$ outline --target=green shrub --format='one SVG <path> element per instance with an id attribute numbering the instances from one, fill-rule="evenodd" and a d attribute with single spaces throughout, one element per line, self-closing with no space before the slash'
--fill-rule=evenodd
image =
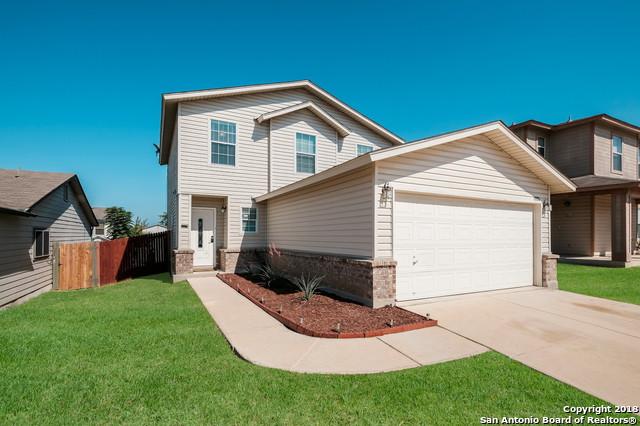
<path id="1" fill-rule="evenodd" d="M 256 277 L 263 283 L 265 287 L 270 287 L 272 283 L 276 281 L 280 277 L 270 263 L 266 263 L 261 265 L 257 268 Z"/>
<path id="2" fill-rule="evenodd" d="M 310 275 L 312 274 L 305 275 L 304 273 L 299 277 L 293 278 L 292 282 L 295 286 L 297 288 L 303 293 L 302 298 L 303 300 L 308 301 L 313 297 L 320 288 L 320 285 L 325 276 L 317 275 Z"/>

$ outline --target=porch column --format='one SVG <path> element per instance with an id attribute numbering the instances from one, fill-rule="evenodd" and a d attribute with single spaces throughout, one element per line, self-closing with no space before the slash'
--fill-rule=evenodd
<path id="1" fill-rule="evenodd" d="M 612 260 L 622 262 L 630 262 L 631 258 L 630 240 L 631 206 L 630 196 L 628 190 L 622 190 L 611 193 L 611 207 L 612 209 L 611 216 Z"/>

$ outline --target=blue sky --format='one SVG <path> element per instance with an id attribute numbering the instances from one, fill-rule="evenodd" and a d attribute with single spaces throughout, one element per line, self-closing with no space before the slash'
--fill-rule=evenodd
<path id="1" fill-rule="evenodd" d="M 87 2 L 6 2 L 0 15 L 0 81 L 3 89 L 0 105 L 0 167 L 77 172 L 93 206 L 121 205 L 154 222 L 165 207 L 165 168 L 158 165 L 151 145 L 159 140 L 160 93 L 177 91 L 308 78 L 404 138 L 411 140 L 500 118 L 508 123 L 532 118 L 553 122 L 604 112 L 640 125 L 640 59 L 639 2 L 481 2 L 353 2 L 343 1 L 314 2 L 301 1 L 169 2 L 105 2 L 100 7 Z"/>

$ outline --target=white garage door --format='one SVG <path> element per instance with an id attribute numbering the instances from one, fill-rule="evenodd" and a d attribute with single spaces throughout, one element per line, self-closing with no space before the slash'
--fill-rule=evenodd
<path id="1" fill-rule="evenodd" d="M 533 285 L 533 211 L 531 206 L 488 202 L 465 199 L 439 198 L 420 195 L 397 193 L 394 209 L 394 256 L 397 261 L 397 300 L 406 300 Z"/>

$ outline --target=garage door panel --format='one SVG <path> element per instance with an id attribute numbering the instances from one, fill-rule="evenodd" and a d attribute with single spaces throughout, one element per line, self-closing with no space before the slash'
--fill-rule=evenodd
<path id="1" fill-rule="evenodd" d="M 533 284 L 533 211 L 530 206 L 495 203 L 461 199 L 434 197 L 397 193 L 394 211 L 394 228 L 397 232 L 394 241 L 394 256 L 398 262 L 397 271 L 397 299 L 404 300 L 528 285 Z"/>

